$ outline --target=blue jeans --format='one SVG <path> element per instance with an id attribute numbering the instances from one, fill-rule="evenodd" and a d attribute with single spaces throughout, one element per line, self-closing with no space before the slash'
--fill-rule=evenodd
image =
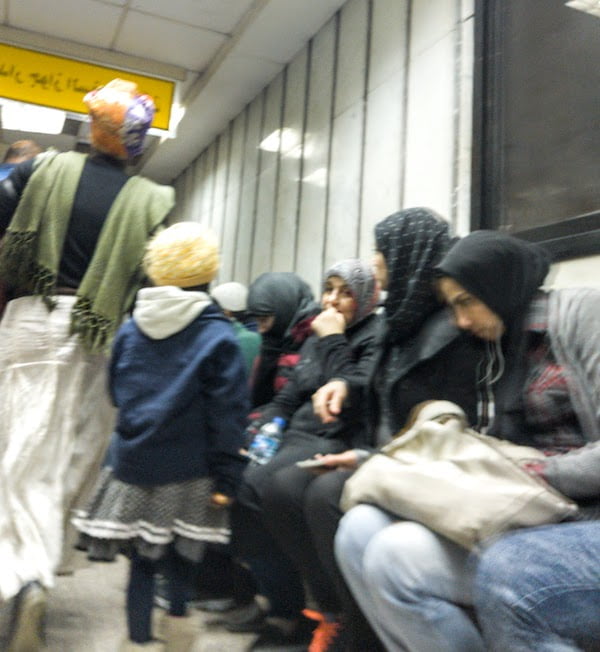
<path id="1" fill-rule="evenodd" d="M 407 650 L 414 652 L 485 652 L 485 647 L 481 635 L 463 606 L 472 605 L 472 586 L 475 569 L 466 550 L 417 523 L 400 520 L 371 505 L 357 505 L 342 518 L 336 536 L 335 545 L 336 559 L 355 598 L 388 651 Z"/>
<path id="2" fill-rule="evenodd" d="M 482 555 L 475 582 L 474 598 L 478 617 L 490 650 L 517 652 L 564 652 L 576 650 L 600 650 L 600 522 L 568 523 L 519 531 L 505 536 L 488 548 Z"/>

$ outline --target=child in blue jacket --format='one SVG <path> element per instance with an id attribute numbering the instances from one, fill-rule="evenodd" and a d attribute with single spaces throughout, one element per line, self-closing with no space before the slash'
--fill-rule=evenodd
<path id="1" fill-rule="evenodd" d="M 154 285 L 139 291 L 132 318 L 121 327 L 115 339 L 110 366 L 110 392 L 119 412 L 106 467 L 87 511 L 74 519 L 92 558 L 110 558 L 115 546 L 128 554 L 131 563 L 127 599 L 128 639 L 122 649 L 163 649 L 161 642 L 153 640 L 151 626 L 155 573 L 159 571 L 168 579 L 170 604 L 166 627 L 167 644 L 185 645 L 184 639 L 191 643 L 198 627 L 186 615 L 187 583 L 208 542 L 227 542 L 229 537 L 228 507 L 233 501 L 246 459 L 239 453 L 249 405 L 244 360 L 231 325 L 205 291 L 217 272 L 219 259 L 216 243 L 196 222 L 180 222 L 160 232 L 150 241 L 144 260 L 145 271 Z"/>

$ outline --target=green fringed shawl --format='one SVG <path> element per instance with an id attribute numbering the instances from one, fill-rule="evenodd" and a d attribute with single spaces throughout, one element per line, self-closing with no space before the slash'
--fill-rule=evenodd
<path id="1" fill-rule="evenodd" d="M 174 204 L 174 189 L 135 175 L 127 181 L 115 199 L 104 224 L 92 259 L 77 291 L 77 298 L 72 312 L 71 331 L 79 336 L 87 350 L 94 352 L 104 351 L 109 347 L 114 335 L 143 281 L 141 263 L 148 237 L 165 219 Z M 52 297 L 56 284 L 61 255 L 76 191 L 85 161 L 85 155 L 73 152 L 62 153 L 50 152 L 43 156 L 29 180 L 4 238 L 0 259 L 0 274 L 12 287 L 41 296 L 50 309 L 55 305 Z"/>

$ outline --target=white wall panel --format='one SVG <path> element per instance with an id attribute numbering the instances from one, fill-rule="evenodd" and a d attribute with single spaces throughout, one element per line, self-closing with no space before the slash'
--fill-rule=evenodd
<path id="1" fill-rule="evenodd" d="M 188 202 L 190 209 L 188 214 L 191 221 L 200 221 L 203 194 L 206 192 L 206 185 L 202 181 L 201 157 L 198 157 L 193 163 L 190 168 L 192 172 L 193 184 L 194 186 L 188 199 Z"/>
<path id="2" fill-rule="evenodd" d="M 552 265 L 550 273 L 546 280 L 545 285 L 555 288 L 572 287 L 600 287 L 600 255 L 595 255 L 578 259 L 563 261 Z"/>
<path id="3" fill-rule="evenodd" d="M 194 184 L 194 170 L 193 166 L 185 171 L 181 176 L 181 196 L 192 197 L 195 191 Z M 182 203 L 179 220 L 184 221 L 188 221 L 193 219 L 191 215 L 192 207 L 192 201 L 187 201 Z"/>
<path id="4" fill-rule="evenodd" d="M 227 188 L 230 139 L 230 131 L 227 130 L 221 134 L 217 140 L 217 148 L 215 166 L 215 181 L 213 201 L 213 206 L 211 214 L 210 227 L 217 236 L 219 242 L 221 241 L 225 211 L 225 207 Z"/>
<path id="5" fill-rule="evenodd" d="M 359 256 L 366 260 L 370 259 L 373 247 L 373 228 L 375 224 L 388 215 L 398 210 L 401 205 L 402 153 L 404 110 L 403 106 L 404 84 L 405 80 L 404 71 L 400 71 L 369 93 L 368 97 L 363 176 L 362 183 L 362 215 L 359 237 Z"/>
<path id="6" fill-rule="evenodd" d="M 246 137 L 244 145 L 241 197 L 237 238 L 236 257 L 234 268 L 234 278 L 243 283 L 248 283 L 250 275 L 250 265 L 254 232 L 255 207 L 256 195 L 256 181 L 258 174 L 258 165 L 260 134 L 262 120 L 263 94 L 260 94 L 247 108 L 247 118 Z"/>
<path id="7" fill-rule="evenodd" d="M 211 220 L 211 214 L 213 206 L 214 187 L 215 175 L 215 161 L 216 157 L 217 141 L 215 140 L 203 153 L 201 160 L 201 173 L 203 176 L 203 183 L 205 188 L 202 197 L 199 220 L 202 225 L 210 226 Z"/>
<path id="8" fill-rule="evenodd" d="M 406 63 L 406 50 L 408 34 L 407 18 L 409 4 L 409 0 L 373 0 L 368 88 L 372 90 L 404 71 Z"/>
<path id="9" fill-rule="evenodd" d="M 231 142 L 224 221 L 221 244 L 221 262 L 219 278 L 220 283 L 239 279 L 234 277 L 234 266 L 236 253 L 237 235 L 241 190 L 243 154 L 245 133 L 245 114 L 241 113 L 230 125 Z"/>
<path id="10" fill-rule="evenodd" d="M 472 139 L 473 68 L 474 62 L 474 18 L 470 16 L 460 24 L 460 46 L 458 67 L 460 76 L 458 80 L 459 88 L 458 93 L 457 134 L 457 155 L 455 184 L 456 188 L 456 208 L 454 218 L 454 230 L 457 235 L 466 235 L 470 230 Z"/>
<path id="11" fill-rule="evenodd" d="M 315 290 L 320 287 L 324 246 L 328 171 L 334 71 L 334 62 L 337 19 L 332 19 L 313 40 L 310 60 L 304 154 L 304 163 L 301 187 L 300 212 L 298 223 L 298 250 L 295 271 L 311 285 Z"/>
<path id="12" fill-rule="evenodd" d="M 250 280 L 254 280 L 261 273 L 271 270 L 273 238 L 274 199 L 277 177 L 276 167 L 270 166 L 258 176 L 258 192 L 256 206 L 256 220 L 251 257 Z"/>
<path id="13" fill-rule="evenodd" d="M 358 249 L 358 231 L 360 220 L 361 171 L 363 147 L 364 100 L 367 64 L 367 45 L 369 22 L 369 4 L 363 0 L 353 0 L 341 10 L 334 106 L 329 194 L 324 266 L 328 266 L 337 259 L 357 256 Z"/>
<path id="14" fill-rule="evenodd" d="M 185 190 L 185 175 L 181 174 L 174 182 L 173 185 L 175 192 L 176 202 L 168 218 L 169 223 L 181 221 L 183 213 L 187 206 L 187 198 Z"/>
<path id="15" fill-rule="evenodd" d="M 290 136 L 290 141 L 280 153 L 279 172 L 274 231 L 274 242 L 272 264 L 272 271 L 289 271 L 295 267 L 298 209 L 299 211 L 300 179 L 302 171 L 302 143 L 305 113 L 305 100 L 307 88 L 307 75 L 308 49 L 305 48 L 288 67 L 285 78 L 285 93 L 283 103 L 283 117 L 282 128 Z"/>
<path id="16" fill-rule="evenodd" d="M 462 0 L 412 0 L 411 7 L 411 23 L 410 54 L 411 58 L 432 47 L 440 40 L 456 29 L 457 7 Z M 433 83 L 433 78 L 428 81 Z"/>
<path id="17" fill-rule="evenodd" d="M 452 216 L 453 198 L 454 132 L 455 80 L 454 57 L 455 37 L 452 33 L 439 40 L 431 47 L 415 56 L 409 63 L 409 89 L 405 169 L 404 206 L 427 206 L 436 210 L 449 220 Z"/>
<path id="18" fill-rule="evenodd" d="M 473 18 L 475 10 L 474 7 L 474 0 L 461 0 L 461 20 L 465 20 L 469 18 Z"/>
<path id="19" fill-rule="evenodd" d="M 339 37 L 336 73 L 336 87 L 334 109 L 334 116 L 341 115 L 363 98 L 365 85 L 367 60 L 366 55 L 368 32 L 368 24 L 369 4 L 368 0 L 351 0 L 345 4 L 340 13 Z"/>
<path id="20" fill-rule="evenodd" d="M 408 0 L 374 0 L 372 12 L 371 46 L 369 61 L 369 79 L 366 112 L 365 142 L 362 185 L 362 201 L 359 237 L 359 257 L 370 260 L 374 244 L 373 230 L 375 224 L 401 207 L 403 169 L 406 77 L 405 73 L 408 43 Z"/>
<path id="21" fill-rule="evenodd" d="M 356 105 L 337 117 L 334 122 L 332 144 L 328 213 L 325 247 L 325 267 L 339 259 L 357 256 L 360 200 L 360 191 L 363 121 L 363 104 L 360 100 Z"/>
<path id="22" fill-rule="evenodd" d="M 258 179 L 256 219 L 252 251 L 251 280 L 260 274 L 271 269 L 274 228 L 274 223 L 279 151 L 268 151 L 262 147 L 260 153 L 260 173 Z M 276 137 L 281 127 L 283 87 L 283 77 L 281 73 L 267 88 L 265 92 L 265 101 L 263 122 L 261 136 L 261 143 L 268 137 Z"/>

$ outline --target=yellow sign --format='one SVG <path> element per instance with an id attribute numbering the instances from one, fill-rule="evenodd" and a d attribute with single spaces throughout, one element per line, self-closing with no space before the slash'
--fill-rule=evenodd
<path id="1" fill-rule="evenodd" d="M 174 91 L 174 82 L 128 72 L 47 54 L 9 45 L 0 44 L 0 96 L 14 100 L 79 113 L 87 113 L 87 109 L 83 102 L 83 98 L 86 93 L 118 77 L 136 82 L 140 91 L 151 96 L 156 104 L 156 113 L 151 127 L 167 130 L 169 126 L 170 114 Z"/>

